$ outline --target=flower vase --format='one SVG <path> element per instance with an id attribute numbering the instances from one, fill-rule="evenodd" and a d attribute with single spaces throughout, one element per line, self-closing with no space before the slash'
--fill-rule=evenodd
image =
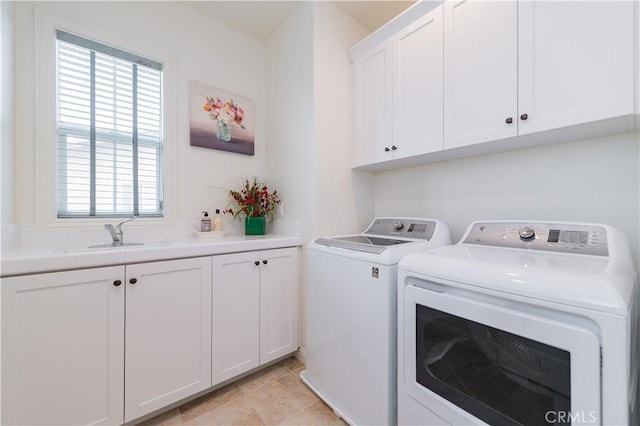
<path id="1" fill-rule="evenodd" d="M 245 235 L 264 235 L 266 228 L 266 222 L 265 217 L 245 217 Z"/>
<path id="2" fill-rule="evenodd" d="M 220 141 L 229 142 L 231 139 L 231 124 L 228 122 L 220 120 L 217 120 L 217 137 Z"/>

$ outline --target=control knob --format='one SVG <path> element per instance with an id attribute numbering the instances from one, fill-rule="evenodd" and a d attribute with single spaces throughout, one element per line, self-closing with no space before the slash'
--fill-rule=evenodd
<path id="1" fill-rule="evenodd" d="M 526 226 L 519 229 L 519 236 L 522 241 L 531 241 L 535 239 L 535 230 L 531 228 Z"/>
<path id="2" fill-rule="evenodd" d="M 394 230 L 399 231 L 404 228 L 404 224 L 401 222 L 394 222 L 393 226 L 394 228 Z"/>

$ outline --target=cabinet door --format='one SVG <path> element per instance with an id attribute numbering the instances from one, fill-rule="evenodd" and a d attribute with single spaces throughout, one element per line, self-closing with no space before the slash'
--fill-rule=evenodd
<path id="1" fill-rule="evenodd" d="M 526 114 L 526 120 L 518 119 L 519 133 L 524 134 L 589 122 L 633 113 L 634 63 L 634 1 L 526 1 L 519 4 L 519 115 Z"/>
<path id="2" fill-rule="evenodd" d="M 126 386 L 125 421 L 130 421 L 169 404 L 194 394 L 211 386 L 211 257 L 204 257 L 127 266 L 126 335 Z"/>
<path id="3" fill-rule="evenodd" d="M 393 150 L 394 159 L 443 150 L 443 144 L 443 13 L 442 8 L 438 7 L 403 30 L 393 38 L 393 144 L 397 149 Z"/>
<path id="4" fill-rule="evenodd" d="M 261 261 L 260 270 L 260 363 L 263 364 L 293 352 L 298 349 L 298 330 L 297 326 L 298 310 L 297 298 L 298 276 L 297 248 L 287 248 L 286 249 L 268 250 L 260 252 Z"/>
<path id="5" fill-rule="evenodd" d="M 517 132 L 517 17 L 518 3 L 514 1 L 493 1 L 469 0 L 444 2 L 444 77 L 445 93 L 444 98 L 445 148 L 453 148 L 515 136 Z"/>
<path id="6" fill-rule="evenodd" d="M 212 365 L 212 380 L 214 385 L 258 366 L 259 362 L 259 284 L 260 256 L 258 252 L 249 252 L 217 256 L 213 256 L 213 272 Z"/>
<path id="7" fill-rule="evenodd" d="M 353 68 L 354 74 L 354 134 L 355 164 L 360 165 L 391 159 L 392 133 L 392 110 L 391 99 L 392 93 L 391 82 L 391 42 L 387 41 L 354 60 Z"/>
<path id="8" fill-rule="evenodd" d="M 124 281 L 124 267 L 109 267 L 75 271 L 43 274 L 2 279 L 2 424 L 123 424 L 124 358 L 124 284 L 115 285 Z"/>

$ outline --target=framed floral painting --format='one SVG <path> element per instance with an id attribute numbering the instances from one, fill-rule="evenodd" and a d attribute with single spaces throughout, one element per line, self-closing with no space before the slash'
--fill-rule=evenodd
<path id="1" fill-rule="evenodd" d="M 248 155 L 254 155 L 254 103 L 252 99 L 242 96 L 192 80 L 190 84 L 190 145 L 207 148 L 233 152 Z"/>

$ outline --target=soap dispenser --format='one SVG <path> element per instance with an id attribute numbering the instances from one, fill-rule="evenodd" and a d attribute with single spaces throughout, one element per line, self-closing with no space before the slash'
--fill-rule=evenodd
<path id="1" fill-rule="evenodd" d="M 223 231 L 223 224 L 222 219 L 220 215 L 220 210 L 218 209 L 217 208 L 215 212 L 216 214 L 213 220 L 213 231 L 219 231 L 217 232 Z"/>
<path id="2" fill-rule="evenodd" d="M 210 218 L 208 214 L 209 213 L 205 211 L 201 213 L 203 213 L 203 217 L 201 218 L 200 231 L 203 232 L 207 232 L 211 231 L 211 225 L 212 223 Z"/>

